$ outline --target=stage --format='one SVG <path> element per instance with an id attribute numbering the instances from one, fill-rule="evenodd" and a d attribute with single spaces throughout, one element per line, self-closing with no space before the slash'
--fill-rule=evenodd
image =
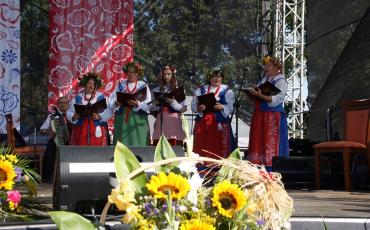
<path id="1" fill-rule="evenodd" d="M 295 189 L 288 189 L 287 190 L 289 194 L 294 200 L 294 213 L 290 221 L 291 229 L 323 229 L 324 221 L 328 229 L 334 229 L 338 230 L 345 229 L 370 229 L 370 191 L 360 191 L 346 192 L 342 190 L 323 190 Z M 56 229 L 48 217 L 45 211 L 41 211 L 39 215 L 45 215 L 45 219 L 40 220 L 21 225 L 9 226 L 0 226 L 0 229 Z M 52 209 L 52 185 L 50 184 L 43 183 L 39 185 L 37 200 L 51 211 Z M 115 222 L 110 222 L 114 224 Z"/>

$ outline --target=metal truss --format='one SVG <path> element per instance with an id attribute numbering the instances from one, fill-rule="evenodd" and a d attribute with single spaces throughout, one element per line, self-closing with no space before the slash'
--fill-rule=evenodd
<path id="1" fill-rule="evenodd" d="M 284 62 L 284 72 L 288 82 L 288 92 L 285 102 L 285 106 L 291 107 L 291 111 L 288 115 L 288 120 L 289 136 L 295 138 L 304 138 L 304 133 L 305 125 L 303 116 L 307 106 L 306 104 L 307 90 L 306 65 L 306 61 L 304 56 L 305 38 L 305 0 L 272 0 L 270 2 L 273 9 L 273 29 L 274 33 L 273 38 L 273 55 L 278 57 Z"/>

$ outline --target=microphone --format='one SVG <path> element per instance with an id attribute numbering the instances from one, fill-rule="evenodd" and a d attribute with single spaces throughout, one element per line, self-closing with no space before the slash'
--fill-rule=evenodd
<path id="1" fill-rule="evenodd" d="M 60 112 L 57 108 L 56 106 L 53 106 L 54 113 L 53 113 L 55 116 L 60 115 L 58 116 L 62 116 Z"/>
<path id="2" fill-rule="evenodd" d="M 194 76 L 197 74 L 191 71 L 186 71 L 188 72 L 183 72 L 183 74 L 190 76 Z"/>
<path id="3" fill-rule="evenodd" d="M 242 70 L 249 72 L 251 71 L 249 67 L 244 67 L 244 69 Z"/>

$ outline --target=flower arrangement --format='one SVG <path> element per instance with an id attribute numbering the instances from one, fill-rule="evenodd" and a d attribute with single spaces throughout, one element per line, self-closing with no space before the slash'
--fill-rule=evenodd
<path id="1" fill-rule="evenodd" d="M 98 73 L 94 72 L 90 72 L 85 74 L 80 78 L 78 83 L 79 87 L 85 87 L 90 79 L 93 79 L 96 87 L 99 88 L 102 86 L 103 86 L 103 82 L 102 78 Z"/>
<path id="2" fill-rule="evenodd" d="M 22 205 L 22 192 L 24 192 L 24 188 L 27 188 L 29 196 L 33 196 L 35 193 L 35 186 L 37 181 L 40 180 L 40 176 L 35 172 L 29 168 L 30 160 L 23 158 L 15 153 L 9 148 L 2 146 L 0 148 L 0 217 L 5 221 L 5 217 L 22 217 L 23 212 Z"/>
<path id="3" fill-rule="evenodd" d="M 141 63 L 135 62 L 129 62 L 125 64 L 124 64 L 122 68 L 124 72 L 125 73 L 127 74 L 129 72 L 133 72 L 138 73 L 139 76 L 142 76 L 144 73 L 144 68 Z"/>
<path id="4" fill-rule="evenodd" d="M 117 208 L 125 213 L 122 219 L 125 224 L 130 224 L 132 229 L 170 229 L 174 230 L 209 229 L 282 229 L 293 212 L 293 202 L 284 189 L 280 175 L 276 173 L 268 173 L 264 169 L 249 162 L 237 159 L 238 152 L 234 152 L 230 159 L 222 159 L 218 160 L 202 157 L 196 157 L 170 158 L 156 162 L 152 167 L 172 165 L 171 167 L 163 168 L 146 182 L 144 187 L 140 187 L 136 181 L 131 179 L 143 172 L 146 168 L 141 168 L 122 178 L 119 184 L 108 197 L 108 203 L 114 204 Z M 213 178 L 203 179 L 198 174 L 194 164 L 189 167 L 189 162 L 208 162 L 213 165 L 221 168 L 217 176 Z M 173 165 L 176 162 L 183 162 L 177 165 Z M 184 167 L 188 169 L 183 171 Z"/>
<path id="5" fill-rule="evenodd" d="M 177 157 L 166 139 L 162 136 L 159 141 L 154 156 L 154 163 L 149 165 L 141 166 L 132 152 L 125 146 L 118 142 L 115 149 L 114 158 L 118 184 L 108 196 L 108 200 L 100 219 L 100 227 L 92 224 L 73 213 L 59 212 L 50 212 L 52 219 L 56 222 L 59 229 L 63 229 L 63 224 L 68 220 L 74 223 L 84 224 L 84 229 L 99 229 L 103 228 L 109 210 L 115 209 L 123 213 L 121 221 L 132 229 L 143 230 L 155 230 L 159 229 L 174 230 L 196 230 L 231 229 L 236 230 L 243 229 L 284 229 L 293 211 L 293 201 L 288 195 L 284 188 L 279 174 L 266 172 L 264 168 L 240 159 L 238 150 L 234 151 L 228 159 L 216 159 L 201 157 L 195 155 L 187 157 Z M 200 177 L 195 166 L 196 162 L 205 162 L 216 167 L 221 167 L 216 177 Z M 145 173 L 149 169 L 156 169 L 155 173 L 148 179 Z"/>

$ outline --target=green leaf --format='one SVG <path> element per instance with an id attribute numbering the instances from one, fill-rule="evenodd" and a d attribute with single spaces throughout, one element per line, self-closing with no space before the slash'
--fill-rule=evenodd
<path id="1" fill-rule="evenodd" d="M 160 138 L 155 150 L 154 157 L 154 161 L 156 162 L 167 159 L 171 158 L 175 158 L 177 157 L 171 146 L 163 134 Z M 167 173 L 171 170 L 171 166 L 161 166 L 156 168 L 156 172 L 163 171 L 163 172 Z"/>
<path id="2" fill-rule="evenodd" d="M 228 158 L 229 159 L 234 159 L 241 160 L 241 156 L 239 148 L 236 148 L 230 155 Z"/>
<path id="3" fill-rule="evenodd" d="M 118 180 L 128 176 L 131 172 L 141 167 L 141 166 L 135 155 L 129 150 L 126 146 L 119 142 L 117 142 L 117 144 L 115 148 L 114 157 L 114 161 L 116 172 L 116 176 Z M 144 172 L 131 179 L 131 183 L 134 185 L 135 191 L 140 193 L 145 186 L 147 182 L 147 178 L 145 172 Z"/>
<path id="4" fill-rule="evenodd" d="M 89 230 L 95 230 L 97 229 L 90 221 L 79 215 L 75 213 L 63 211 L 53 211 L 48 213 L 56 224 L 59 230 L 82 230 L 80 229 Z"/>
<path id="5" fill-rule="evenodd" d="M 220 181 L 228 177 L 229 176 L 231 176 L 231 174 L 233 171 L 233 169 L 229 167 L 225 166 L 222 166 L 217 175 L 217 177 L 216 181 Z M 241 160 L 241 156 L 239 148 L 236 148 L 229 156 L 227 159 L 230 159 Z"/>

